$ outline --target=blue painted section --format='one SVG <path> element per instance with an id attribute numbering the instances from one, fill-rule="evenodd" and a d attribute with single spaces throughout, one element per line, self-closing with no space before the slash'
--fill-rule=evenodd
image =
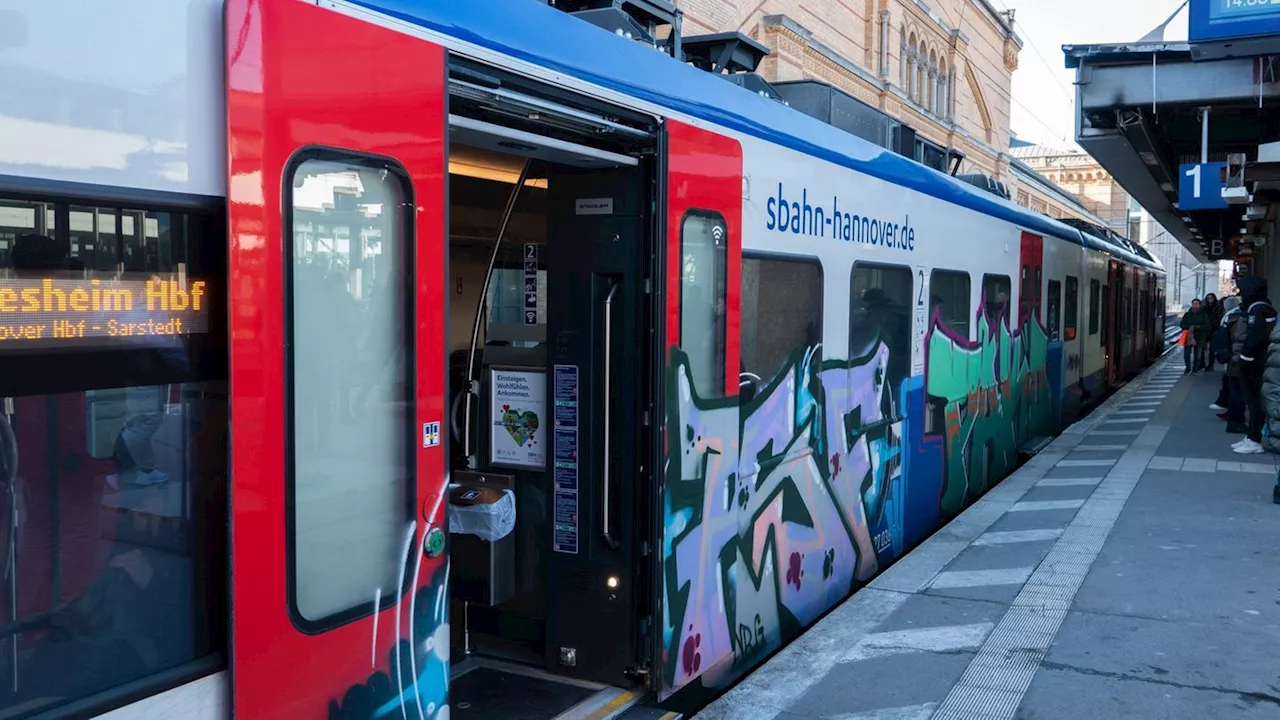
<path id="1" fill-rule="evenodd" d="M 1192 43 L 1230 40 L 1271 35 L 1280 35 L 1280 3 L 1252 0 L 1190 0 L 1188 39 Z"/>
<path id="2" fill-rule="evenodd" d="M 924 384 L 926 378 L 922 375 L 909 378 L 907 382 L 907 414 L 904 447 L 911 449 L 904 456 L 903 476 L 907 479 L 904 502 L 902 544 L 895 548 L 899 553 L 922 542 L 941 525 L 940 504 L 945 473 L 943 436 L 925 437 L 926 396 Z"/>
<path id="3" fill-rule="evenodd" d="M 1196 163 L 1181 164 L 1179 170 L 1179 183 L 1178 204 L 1179 210 L 1198 210 L 1227 208 L 1228 204 L 1222 196 L 1223 186 L 1222 173 L 1226 167 L 1226 162 L 1212 162 L 1200 164 Z"/>
<path id="4" fill-rule="evenodd" d="M 1048 379 L 1052 404 L 1052 417 L 1056 428 L 1061 425 L 1063 420 L 1062 408 L 1064 399 L 1063 386 L 1063 344 L 1061 340 L 1053 340 L 1049 342 L 1046 361 L 1046 372 Z"/>
<path id="5" fill-rule="evenodd" d="M 754 93 L 633 41 L 623 39 L 542 3 L 529 0 L 350 0 L 353 4 L 438 33 L 693 117 L 770 142 L 1025 228 L 1033 232 L 1105 252 L 1140 266 L 1159 269 L 1159 265 L 1023 208 Z"/>

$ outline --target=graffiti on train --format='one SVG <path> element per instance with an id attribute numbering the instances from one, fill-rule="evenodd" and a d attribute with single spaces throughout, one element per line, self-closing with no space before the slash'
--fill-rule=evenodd
<path id="1" fill-rule="evenodd" d="M 384 658 L 374 658 L 376 668 L 365 681 L 350 686 L 340 699 L 329 700 L 328 720 L 378 720 L 384 718 L 419 718 L 425 720 L 447 720 L 450 712 L 447 703 L 449 648 L 449 634 L 447 593 L 448 565 L 442 562 L 432 574 L 431 579 L 411 596 L 406 594 L 393 610 L 404 622 L 395 622 L 395 617 L 383 617 L 382 633 L 398 632 L 398 636 Z"/>
<path id="2" fill-rule="evenodd" d="M 1039 322 L 1030 321 L 1016 334 L 1010 332 L 1005 322 L 988 323 L 988 314 L 980 310 L 978 317 L 978 337 L 984 340 L 972 343 L 958 337 L 940 323 L 934 322 L 927 339 L 926 386 L 931 424 L 926 434 L 942 433 L 945 463 L 940 509 L 944 520 L 953 517 L 989 488 L 992 482 L 1010 472 L 1016 463 L 1018 446 L 1028 439 L 1053 433 L 1056 414 L 1053 389 L 1049 385 L 1050 342 Z"/>
<path id="3" fill-rule="evenodd" d="M 737 398 L 703 399 L 692 381 L 687 355 L 673 347 L 668 368 L 668 458 L 663 541 L 664 624 L 663 669 L 664 696 L 695 684 L 707 689 L 722 688 L 787 641 L 982 492 L 1013 465 L 1018 444 L 1053 424 L 1046 369 L 1049 349 L 1043 329 L 1033 320 L 1025 332 L 1011 333 L 1003 320 L 993 330 L 979 311 L 977 343 L 959 339 L 934 318 L 926 337 L 927 357 L 924 375 L 892 380 L 890 349 L 881 341 L 855 360 L 820 360 L 820 347 L 794 351 L 782 370 L 747 403 Z"/>

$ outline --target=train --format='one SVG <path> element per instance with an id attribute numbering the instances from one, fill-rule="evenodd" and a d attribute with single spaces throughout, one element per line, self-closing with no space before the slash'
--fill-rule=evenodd
<path id="1" fill-rule="evenodd" d="M 285 718 L 612 717 L 633 707 L 690 708 L 721 692 L 985 493 L 1051 438 L 1164 352 L 1165 271 L 1147 251 L 1100 227 L 1049 218 L 789 107 L 752 71 L 766 50 L 741 33 L 683 37 L 674 7 L 662 1 L 126 0 L 108 4 L 16 0 L 0 11 L 0 521 L 6 561 L 0 603 L 0 711 L 8 717 Z"/>

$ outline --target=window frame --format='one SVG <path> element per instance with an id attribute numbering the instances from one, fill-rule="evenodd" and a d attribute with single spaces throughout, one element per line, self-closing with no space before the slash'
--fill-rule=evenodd
<path id="1" fill-rule="evenodd" d="M 286 610 L 294 627 L 306 634 L 321 634 L 393 607 L 410 588 L 412 572 L 401 573 L 402 582 L 396 594 L 384 593 L 376 610 L 366 602 L 315 620 L 307 619 L 298 607 L 296 545 L 297 463 L 295 403 L 296 395 L 294 344 L 295 319 L 294 310 L 294 195 L 293 178 L 304 163 L 315 160 L 338 163 L 362 164 L 386 171 L 400 183 L 402 192 L 400 209 L 402 256 L 403 357 L 409 361 L 404 377 L 405 417 L 417 417 L 417 377 L 412 368 L 416 363 L 418 343 L 413 331 L 417 315 L 414 290 L 417 226 L 415 220 L 416 199 L 411 176 L 398 160 L 386 156 L 325 146 L 310 145 L 297 149 L 285 164 L 282 174 L 281 214 L 283 237 L 281 252 L 283 282 L 281 291 L 282 335 L 286 341 L 282 349 L 284 434 L 285 574 Z M 412 522 L 416 516 L 418 473 L 415 423 L 407 421 L 404 425 L 405 441 L 405 522 Z M 412 565 L 405 557 L 402 561 L 406 570 Z M 233 480 L 227 483 L 234 490 Z"/>
<path id="2" fill-rule="evenodd" d="M 690 367 L 690 379 L 699 397 L 705 399 L 719 399 L 727 396 L 726 390 L 728 367 L 728 282 L 729 226 L 722 212 L 712 209 L 691 206 L 682 214 L 679 226 L 679 254 L 678 263 L 679 273 L 678 288 L 679 318 L 677 344 L 688 358 L 688 352 L 684 347 L 684 321 L 685 305 L 684 259 L 686 244 L 686 226 L 690 218 L 697 217 L 718 221 L 725 230 L 725 240 L 722 253 L 717 254 L 714 272 L 713 293 L 717 286 L 721 288 L 725 312 L 720 318 L 719 339 L 719 378 L 713 373 L 707 388 L 699 387 Z"/>
<path id="3" fill-rule="evenodd" d="M 1062 282 L 1056 279 L 1049 279 L 1047 285 L 1046 329 L 1048 329 L 1050 340 L 1060 339 L 1062 328 Z M 1047 321 L 1052 320 L 1052 325 Z"/>
<path id="4" fill-rule="evenodd" d="M 915 344 L 914 309 L 918 291 L 923 290 L 923 286 L 918 288 L 915 283 L 919 268 L 908 265 L 875 261 L 856 260 L 849 269 L 849 289 L 846 349 L 850 360 L 855 360 L 853 344 L 856 334 L 857 301 L 862 297 L 854 294 L 855 280 L 859 269 L 873 269 L 905 272 L 909 280 L 908 287 L 908 303 L 901 308 L 902 315 L 905 319 L 906 332 L 907 368 L 903 381 L 910 380 Z M 898 404 L 897 396 L 890 398 L 890 404 L 897 414 L 886 414 L 877 422 L 865 425 L 862 429 L 864 433 L 871 429 L 898 422 L 906 417 L 906 409 Z M 895 359 L 891 350 L 885 375 L 889 376 Z"/>
<path id="5" fill-rule="evenodd" d="M 818 344 L 822 343 L 825 330 L 825 269 L 819 256 L 804 254 L 788 254 L 775 251 L 753 250 L 743 249 L 742 254 L 742 265 L 744 269 L 747 262 L 751 260 L 762 262 L 778 262 L 792 264 L 810 265 L 817 268 L 819 285 L 818 298 L 818 315 L 817 320 Z M 739 358 L 744 368 L 746 363 L 742 361 L 742 329 L 746 324 L 743 320 L 745 313 L 740 300 L 739 315 Z M 767 383 L 773 379 L 760 376 L 759 383 Z M 743 370 L 739 369 L 739 385 L 741 388 L 741 378 Z M 744 276 L 746 272 L 739 272 L 739 283 Z"/>
<path id="6" fill-rule="evenodd" d="M 1065 277 L 1064 289 L 1063 332 L 1065 341 L 1073 341 L 1079 336 L 1079 278 L 1068 273 Z M 1066 337 L 1068 329 L 1071 337 Z"/>
<path id="7" fill-rule="evenodd" d="M 930 270 L 929 283 L 931 302 L 935 286 L 935 277 L 941 274 L 949 276 L 963 277 L 965 284 L 965 290 L 963 294 L 965 303 L 964 313 L 965 327 L 964 339 L 969 340 L 974 320 L 972 310 L 972 275 L 967 271 L 958 270 L 942 267 L 935 267 Z M 946 327 L 956 334 L 955 328 L 947 323 Z M 930 321 L 932 317 L 932 307 L 929 307 Z"/>
<path id="8" fill-rule="evenodd" d="M 1101 312 L 1102 283 L 1095 278 L 1089 278 L 1088 334 L 1091 336 L 1100 334 L 1101 323 L 1099 321 L 1099 316 Z"/>
<path id="9" fill-rule="evenodd" d="M 1015 309 L 1012 299 L 1013 284 L 1010 276 L 999 273 L 983 273 L 981 286 L 982 298 L 981 303 L 988 321 L 989 330 L 997 326 L 1000 319 L 999 315 L 992 316 L 991 309 L 987 296 L 988 279 L 994 278 L 1003 279 L 1009 296 L 1005 304 L 1005 312 L 1006 316 Z M 1007 317 L 1005 318 L 1011 330 L 1015 330 L 1016 319 Z M 1018 303 L 1022 302 L 1021 296 Z"/>
<path id="10" fill-rule="evenodd" d="M 70 219 L 71 207 L 113 210 L 117 221 L 125 213 L 166 213 L 183 218 L 186 250 L 201 246 L 199 275 L 215 280 L 223 297 L 209 304 L 209 332 L 184 336 L 192 361 L 184 371 L 151 364 L 156 351 L 141 345 L 22 348 L 5 347 L 0 353 L 0 397 L 44 396 L 118 389 L 139 385 L 176 386 L 192 383 L 230 383 L 228 319 L 230 283 L 227 256 L 228 241 L 225 199 L 172 192 L 37 179 L 0 177 L 0 199 L 46 204 L 55 215 L 55 224 L 43 234 L 58 240 L 71 240 Z M 206 527 L 192 526 L 187 541 L 221 544 L 222 548 L 215 557 L 205 557 L 203 577 L 197 581 L 190 570 L 184 574 L 193 592 L 189 606 L 193 623 L 202 619 L 213 627 L 207 635 L 199 637 L 192 629 L 190 657 L 166 668 L 150 669 L 139 676 L 84 695 L 67 695 L 19 714 L 41 717 L 94 716 L 151 698 L 227 670 L 230 663 L 229 626 L 233 586 L 230 580 L 229 524 L 221 522 L 222 531 L 212 536 Z M 221 500 L 229 503 L 230 467 L 221 477 Z M 217 390 L 198 390 L 201 395 L 222 395 Z"/>

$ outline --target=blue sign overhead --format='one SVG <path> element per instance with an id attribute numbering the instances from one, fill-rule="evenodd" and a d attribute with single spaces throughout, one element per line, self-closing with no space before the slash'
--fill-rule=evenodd
<path id="1" fill-rule="evenodd" d="M 1197 43 L 1239 39 L 1269 35 L 1280 34 L 1280 0 L 1190 0 L 1189 27 L 1188 38 L 1191 43 Z"/>
<path id="2" fill-rule="evenodd" d="M 1200 164 L 1184 164 L 1179 167 L 1179 178 L 1178 209 L 1183 210 L 1199 210 L 1225 208 L 1228 204 L 1222 196 L 1226 163 L 1219 162 Z"/>

